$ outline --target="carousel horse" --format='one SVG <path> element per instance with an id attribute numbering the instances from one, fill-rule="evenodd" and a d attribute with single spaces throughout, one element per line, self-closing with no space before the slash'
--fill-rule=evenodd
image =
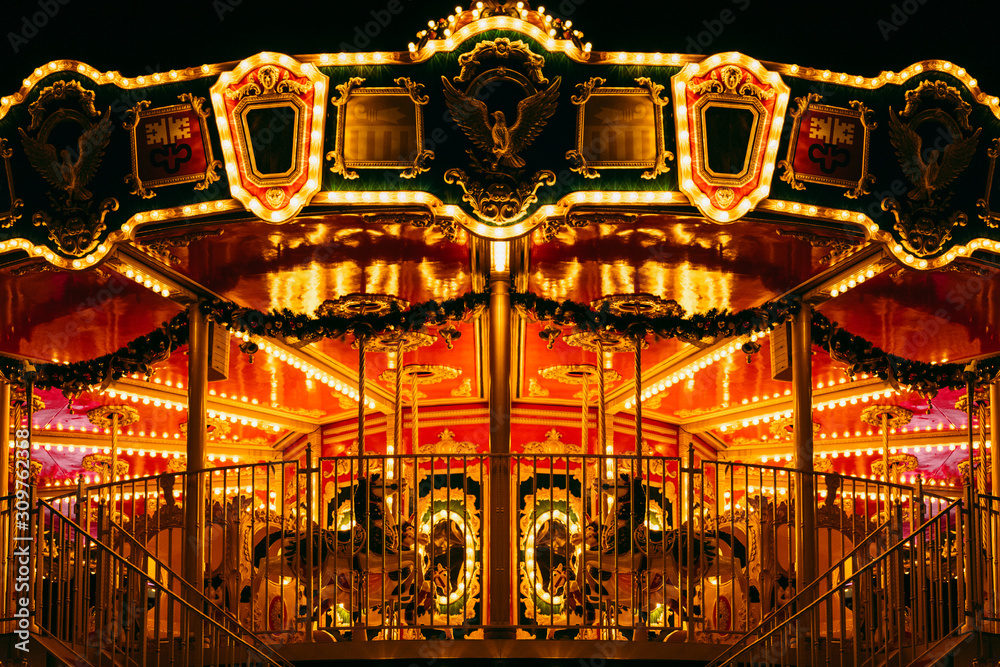
<path id="1" fill-rule="evenodd" d="M 585 583 L 587 616 L 592 616 L 599 609 L 605 609 L 614 614 L 633 607 L 633 592 L 644 568 L 645 556 L 637 547 L 636 532 L 644 528 L 646 508 L 646 493 L 640 479 L 622 473 L 616 480 L 603 482 L 602 489 L 604 494 L 614 499 L 609 508 L 602 531 L 598 522 L 590 521 L 585 529 L 583 554 L 577 579 Z M 589 618 L 592 623 L 597 618 Z"/>
<path id="2" fill-rule="evenodd" d="M 404 604 L 412 599 L 417 556 L 415 548 L 415 534 L 411 524 L 405 521 L 398 527 L 391 512 L 386 512 L 386 496 L 398 490 L 398 483 L 384 479 L 380 473 L 374 473 L 368 478 L 360 479 L 355 490 L 354 499 L 355 524 L 366 534 L 354 556 L 354 567 L 363 576 L 367 576 L 367 598 L 369 607 L 381 606 L 390 607 L 396 604 Z"/>
<path id="3" fill-rule="evenodd" d="M 732 629 L 733 602 L 727 596 L 732 593 L 742 601 L 746 596 L 747 583 L 740 564 L 732 555 L 729 546 L 718 534 L 694 535 L 689 538 L 686 527 L 661 531 L 637 531 L 637 546 L 646 559 L 643 583 L 643 610 L 648 613 L 659 605 L 678 613 L 682 612 L 684 595 L 682 585 L 690 575 L 696 583 L 696 595 L 703 604 L 711 602 L 713 607 L 721 604 L 718 622 L 725 622 L 726 627 L 717 629 Z M 733 578 L 737 578 L 738 594 L 725 585 Z M 688 540 L 692 540 L 692 562 L 688 562 Z M 715 615 L 702 610 L 704 617 Z"/>
<path id="4" fill-rule="evenodd" d="M 349 607 L 357 601 L 357 588 L 353 575 L 353 560 L 363 541 L 363 532 L 357 527 L 353 530 L 340 531 L 330 530 L 318 530 L 313 534 L 311 546 L 303 536 L 293 532 L 286 532 L 280 535 L 280 543 L 269 536 L 270 546 L 264 545 L 268 554 L 262 558 L 258 557 L 253 586 L 253 592 L 260 590 L 265 577 L 278 582 L 285 577 L 290 577 L 304 585 L 308 574 L 309 550 L 312 557 L 314 585 L 319 589 L 323 610 L 337 604 Z"/>

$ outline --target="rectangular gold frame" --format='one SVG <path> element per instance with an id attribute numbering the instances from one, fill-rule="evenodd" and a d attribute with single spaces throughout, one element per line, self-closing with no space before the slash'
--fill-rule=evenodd
<path id="1" fill-rule="evenodd" d="M 0 155 L 3 159 L 6 179 L 10 200 L 10 209 L 0 213 L 0 228 L 7 228 L 12 226 L 21 216 L 20 212 L 23 207 L 23 201 L 16 198 L 13 181 L 13 175 L 10 163 L 10 159 L 13 154 L 13 149 L 9 147 L 7 140 L 0 137 Z"/>
<path id="2" fill-rule="evenodd" d="M 571 165 L 571 170 L 580 174 L 587 178 L 600 178 L 599 169 L 648 169 L 641 176 L 645 179 L 655 179 L 659 174 L 668 172 L 666 161 L 673 158 L 673 154 L 665 150 L 662 108 L 667 104 L 668 100 L 659 96 L 664 87 L 645 77 L 635 78 L 640 87 L 602 87 L 606 80 L 600 77 L 593 77 L 589 81 L 579 84 L 580 94 L 571 97 L 571 101 L 578 106 L 576 137 L 576 148 L 566 153 L 566 157 Z M 653 160 L 639 161 L 588 161 L 584 156 L 584 135 L 585 105 L 593 96 L 636 96 L 649 99 L 654 105 L 655 156 Z"/>
<path id="3" fill-rule="evenodd" d="M 869 160 L 870 130 L 875 126 L 868 121 L 872 112 L 859 101 L 849 101 L 850 109 L 822 104 L 817 104 L 823 97 L 815 93 L 810 93 L 806 97 L 796 98 L 797 108 L 789 112 L 794 120 L 792 126 L 786 159 L 778 163 L 777 167 L 783 167 L 785 171 L 780 178 L 796 190 L 805 190 L 805 182 L 849 188 L 843 196 L 854 199 L 869 193 L 871 187 L 874 183 L 874 177 L 868 172 Z M 862 176 L 858 181 L 795 173 L 793 165 L 802 118 L 810 108 L 840 115 L 858 118 L 863 128 L 862 155 Z"/>
<path id="4" fill-rule="evenodd" d="M 427 171 L 426 162 L 434 157 L 434 153 L 425 148 L 423 120 L 421 107 L 429 101 L 428 97 L 421 94 L 422 84 L 416 84 L 407 78 L 401 77 L 394 80 L 400 87 L 359 87 L 366 79 L 359 77 L 353 77 L 336 88 L 342 95 L 331 103 L 338 108 L 335 144 L 335 150 L 328 153 L 326 157 L 333 160 L 332 172 L 342 175 L 346 179 L 353 179 L 359 177 L 355 169 L 401 169 L 400 178 L 412 178 L 423 171 Z M 399 161 L 347 161 L 344 157 L 344 148 L 346 128 L 346 106 L 348 101 L 359 96 L 398 96 L 407 97 L 414 103 L 417 154 L 413 162 Z"/>
<path id="5" fill-rule="evenodd" d="M 305 103 L 294 93 L 278 93 L 264 96 L 248 96 L 243 98 L 233 111 L 233 117 L 239 119 L 239 131 L 233 133 L 234 141 L 243 158 L 243 163 L 248 166 L 246 177 L 252 183 L 260 188 L 290 186 L 296 181 L 302 164 L 306 161 L 305 153 L 308 149 L 309 143 L 304 134 L 305 130 L 302 118 L 306 112 Z M 290 167 L 284 173 L 264 175 L 257 170 L 255 153 L 249 147 L 247 133 L 247 113 L 257 109 L 269 109 L 290 106 L 295 108 L 295 118 L 293 132 L 295 137 L 293 158 Z"/>
<path id="6" fill-rule="evenodd" d="M 178 96 L 181 104 L 149 109 L 149 100 L 140 101 L 138 105 L 126 112 L 125 128 L 129 130 L 132 172 L 126 179 L 126 184 L 130 186 L 130 193 L 146 199 L 156 195 L 152 188 L 195 182 L 195 190 L 204 190 L 220 178 L 216 172 L 222 165 L 221 161 L 215 160 L 212 151 L 207 119 L 211 112 L 203 107 L 206 99 L 185 93 Z M 206 164 L 206 171 L 197 173 L 159 179 L 141 180 L 138 173 L 138 166 L 136 129 L 140 121 L 146 118 L 171 114 L 179 111 L 193 111 L 198 118 Z"/>
<path id="7" fill-rule="evenodd" d="M 978 217 L 982 220 L 987 223 L 988 227 L 995 229 L 1000 226 L 1000 212 L 994 211 L 990 208 L 990 196 L 993 185 L 997 158 L 1000 157 L 1000 139 L 993 139 L 990 146 L 987 150 L 987 154 L 989 161 L 985 192 L 984 196 L 976 202 Z"/>
<path id="8" fill-rule="evenodd" d="M 766 142 L 761 121 L 762 116 L 766 115 L 766 111 L 758 99 L 754 97 L 707 93 L 694 104 L 694 131 L 698 144 L 697 159 L 701 160 L 704 166 L 704 174 L 706 182 L 715 187 L 740 187 L 754 179 L 753 167 Z M 751 144 L 745 158 L 743 169 L 737 174 L 721 174 L 714 172 L 709 168 L 707 155 L 708 141 L 704 120 L 704 114 L 706 110 L 713 107 L 720 108 L 745 109 L 751 111 L 754 117 L 750 140 Z"/>

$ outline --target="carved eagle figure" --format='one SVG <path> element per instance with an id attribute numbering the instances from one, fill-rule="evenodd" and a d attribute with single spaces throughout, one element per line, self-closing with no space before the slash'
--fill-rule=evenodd
<path id="1" fill-rule="evenodd" d="M 67 149 L 57 152 L 55 146 L 30 137 L 20 127 L 19 130 L 27 158 L 34 168 L 53 186 L 66 192 L 68 200 L 89 200 L 93 194 L 85 187 L 96 173 L 108 145 L 113 127 L 108 110 L 99 121 L 82 132 L 78 139 L 75 159 Z"/>
<path id="2" fill-rule="evenodd" d="M 889 119 L 890 139 L 902 168 L 915 187 L 907 195 L 912 200 L 932 200 L 936 191 L 946 186 L 965 170 L 975 153 L 981 128 L 969 137 L 957 141 L 945 147 L 943 151 L 931 150 L 928 155 L 928 161 L 924 162 L 922 156 L 922 138 L 908 125 L 902 123 L 890 108 Z"/>
<path id="3" fill-rule="evenodd" d="M 528 147 L 538 135 L 556 108 L 561 77 L 556 77 L 549 87 L 523 99 L 518 103 L 516 120 L 513 125 L 508 125 L 503 111 L 495 111 L 490 115 L 484 102 L 459 91 L 450 84 L 446 77 L 442 77 L 446 102 L 452 116 L 468 137 L 478 148 L 492 155 L 491 168 L 495 170 L 498 165 L 521 169 L 525 163 L 518 153 Z M 491 125 L 490 116 L 494 119 Z"/>

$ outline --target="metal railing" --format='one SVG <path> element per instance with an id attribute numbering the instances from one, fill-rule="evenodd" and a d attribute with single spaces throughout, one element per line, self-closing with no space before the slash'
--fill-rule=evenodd
<path id="1" fill-rule="evenodd" d="M 182 472 L 79 489 L 77 500 L 62 498 L 93 536 L 125 554 L 144 551 L 173 571 L 183 573 L 188 475 L 196 474 L 205 509 L 201 531 L 205 566 L 193 582 L 220 610 L 269 643 L 321 640 L 375 640 L 482 637 L 486 624 L 483 602 L 489 583 L 489 536 L 490 460 L 498 454 L 443 454 L 309 458 L 304 468 L 294 461 L 236 465 L 195 473 Z M 796 572 L 795 496 L 804 474 L 774 466 L 705 461 L 696 467 L 676 457 L 517 453 L 509 455 L 511 475 L 504 483 L 510 500 L 511 554 L 502 568 L 512 580 L 511 616 L 521 638 L 641 639 L 736 642 L 803 589 Z M 898 534 L 904 536 L 925 519 L 928 505 L 942 502 L 909 487 L 833 474 L 809 473 L 820 572 L 866 541 L 885 521 L 890 509 L 899 508 Z"/>
<path id="2" fill-rule="evenodd" d="M 961 630 L 969 611 L 969 585 L 964 574 L 965 557 L 964 540 L 968 519 L 962 500 L 955 501 L 890 547 L 873 556 L 867 549 L 856 549 L 821 577 L 820 581 L 791 599 L 772 622 L 736 644 L 711 663 L 711 667 L 726 665 L 790 665 L 817 664 L 865 666 L 910 664 Z M 889 536 L 898 532 L 890 527 Z"/>
<path id="3" fill-rule="evenodd" d="M 134 548 L 121 555 L 104 542 L 86 533 L 80 526 L 44 500 L 38 500 L 36 578 L 34 588 L 34 625 L 44 634 L 93 665 L 228 665 L 256 663 L 277 667 L 291 667 L 288 662 L 252 634 L 241 632 L 232 620 L 214 612 L 203 597 L 144 549 Z"/>

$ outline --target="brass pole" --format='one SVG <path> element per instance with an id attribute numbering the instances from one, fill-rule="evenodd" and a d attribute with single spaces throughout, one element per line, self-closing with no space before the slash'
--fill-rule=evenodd
<path id="1" fill-rule="evenodd" d="M 415 453 L 419 446 L 418 423 L 418 377 L 415 371 L 411 378 L 411 448 Z"/>
<path id="2" fill-rule="evenodd" d="M 10 464 L 9 458 L 10 454 L 10 434 L 11 426 L 10 385 L 4 382 L 0 382 L 0 435 L 2 439 L 0 443 L 0 497 L 5 497 L 10 493 L 9 486 Z"/>
<path id="3" fill-rule="evenodd" d="M 804 303 L 793 319 L 792 330 L 792 343 L 793 425 L 795 444 L 795 465 L 798 478 L 796 504 L 796 590 L 801 591 L 816 578 L 815 512 L 815 494 L 812 475 L 814 450 L 812 416 L 812 366 L 811 307 Z"/>
<path id="4" fill-rule="evenodd" d="M 998 431 L 1000 431 L 1000 418 L 997 411 L 1000 406 L 1000 383 L 994 382 L 989 385 L 989 418 L 991 465 L 991 486 L 990 495 L 995 498 L 1000 494 L 1000 458 L 998 458 Z M 990 512 L 993 522 L 992 534 L 993 540 L 992 549 L 993 571 L 993 585 L 989 593 L 990 597 L 994 602 L 994 618 L 1000 610 L 998 603 L 1000 596 L 1000 508 L 997 500 L 993 499 L 990 503 Z M 996 628 L 994 623 L 994 633 Z"/>
<path id="5" fill-rule="evenodd" d="M 112 416 L 111 439 L 111 461 L 108 482 L 114 483 L 116 477 L 115 473 L 117 461 L 117 451 L 119 420 L 119 415 L 113 412 Z"/>
<path id="6" fill-rule="evenodd" d="M 606 394 L 604 362 L 603 344 L 598 337 L 597 344 L 598 388 L 599 398 L 598 413 L 597 417 L 599 434 L 598 439 L 601 454 L 606 453 L 607 438 L 606 427 Z M 590 453 L 586 450 L 583 450 L 585 454 Z"/>
<path id="7" fill-rule="evenodd" d="M 583 377 L 582 392 L 582 402 L 583 404 L 581 426 L 581 450 L 586 453 L 589 449 L 588 425 L 589 409 L 589 379 L 586 372 Z"/>
<path id="8" fill-rule="evenodd" d="M 989 397 L 990 415 L 989 419 L 990 427 L 990 440 L 991 444 L 990 448 L 992 464 L 991 475 L 991 494 L 994 496 L 1000 496 L 1000 459 L 998 459 L 998 430 L 1000 430 L 1000 416 L 997 411 L 1000 409 L 1000 380 L 991 384 L 989 388 Z M 1000 551 L 996 551 L 997 556 L 1000 557 Z"/>
<path id="9" fill-rule="evenodd" d="M 305 524 L 306 530 L 307 559 L 306 580 L 307 599 L 310 603 L 308 607 L 310 611 L 305 630 L 306 640 L 312 642 L 314 635 L 314 625 L 318 620 L 318 615 L 313 605 L 315 586 L 315 577 L 314 568 L 316 564 L 314 560 L 314 525 L 313 512 L 316 505 L 313 495 L 314 491 L 313 474 L 313 448 L 311 442 L 307 442 L 306 449 L 306 499 L 307 515 Z M 336 530 L 337 517 L 335 512 L 333 530 Z M 322 436 L 319 440 L 322 444 Z"/>
<path id="10" fill-rule="evenodd" d="M 189 306 L 188 385 L 188 424 L 186 440 L 187 469 L 185 495 L 185 552 L 183 576 L 197 591 L 202 590 L 205 545 L 203 527 L 204 517 L 203 488 L 201 477 L 206 465 L 208 370 L 210 344 L 208 317 L 201 311 L 199 302 Z M 201 603 L 192 598 L 191 602 L 199 608 Z"/>
<path id="11" fill-rule="evenodd" d="M 977 556 L 980 552 L 978 530 L 978 497 L 975 481 L 975 447 L 974 442 L 973 419 L 975 407 L 975 382 L 976 376 L 973 364 L 964 374 L 966 382 L 967 396 L 967 442 L 969 457 L 969 482 L 967 488 L 969 511 L 968 543 L 970 547 L 965 551 L 968 555 L 967 570 L 968 610 L 969 616 L 967 620 L 973 623 L 972 629 L 974 629 L 981 603 L 980 597 L 983 592 L 978 580 L 979 568 L 979 560 Z"/>
<path id="12" fill-rule="evenodd" d="M 403 430 L 402 409 L 402 374 L 403 366 L 402 362 L 403 346 L 401 341 L 397 347 L 395 364 L 396 366 L 396 371 L 394 387 L 394 402 L 395 403 L 393 437 L 397 455 L 403 454 L 403 438 L 402 434 Z M 411 449 L 414 454 L 416 449 L 411 443 Z"/>
<path id="13" fill-rule="evenodd" d="M 641 367 L 641 356 L 642 338 L 636 335 L 635 340 L 635 371 L 634 386 L 635 402 L 636 456 L 641 456 L 643 452 L 641 387 L 642 380 Z"/>
<path id="14" fill-rule="evenodd" d="M 511 553 L 511 525 L 510 434 L 511 388 L 510 378 L 511 358 L 511 324 L 510 277 L 507 271 L 493 271 L 490 276 L 489 337 L 489 351 L 490 463 L 490 505 L 488 533 L 490 542 L 489 557 L 489 612 L 487 637 L 496 639 L 513 638 L 511 607 L 515 590 L 512 584 Z"/>
<path id="15" fill-rule="evenodd" d="M 359 471 L 365 452 L 365 404 L 366 400 L 365 396 L 366 390 L 366 351 L 367 337 L 358 336 L 359 356 L 358 385 L 358 449 Z"/>

